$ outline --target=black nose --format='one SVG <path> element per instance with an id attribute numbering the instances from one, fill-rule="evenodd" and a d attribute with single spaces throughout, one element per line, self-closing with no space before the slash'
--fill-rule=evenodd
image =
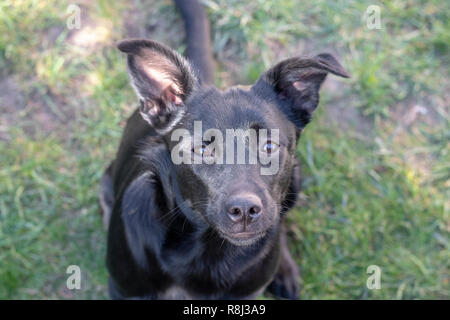
<path id="1" fill-rule="evenodd" d="M 227 210 L 228 215 L 232 221 L 237 222 L 243 221 L 244 218 L 251 222 L 257 220 L 261 214 L 262 208 L 262 204 L 260 198 L 253 194 L 241 194 L 243 195 L 234 196 L 229 199 L 226 204 Z"/>

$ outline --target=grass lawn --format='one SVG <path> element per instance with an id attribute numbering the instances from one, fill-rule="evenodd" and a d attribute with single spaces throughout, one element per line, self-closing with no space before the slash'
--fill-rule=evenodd
<path id="1" fill-rule="evenodd" d="M 217 67 L 216 82 L 220 88 L 235 84 L 250 84 L 273 63 L 287 56 L 328 52 L 336 54 L 353 77 L 349 80 L 338 80 L 330 76 L 323 88 L 320 108 L 298 144 L 298 152 L 303 163 L 304 185 L 298 208 L 289 214 L 290 244 L 302 272 L 302 299 L 450 299 L 450 124 L 450 58 L 450 2 L 445 0 L 421 1 L 332 1 L 260 0 L 251 2 L 234 0 L 204 0 L 211 22 Z M 0 7 L 0 299 L 107 299 L 105 258 L 106 238 L 98 212 L 97 187 L 102 171 L 114 156 L 125 120 L 135 107 L 136 99 L 128 81 L 124 56 L 115 48 L 115 42 L 126 37 L 147 37 L 161 41 L 183 53 L 183 24 L 171 1 L 142 0 L 130 1 L 77 1 L 81 9 L 81 29 L 69 30 L 66 25 L 70 1 L 2 0 Z M 71 291 L 65 288 L 68 265 L 79 265 L 82 273 L 82 289 Z M 369 29 L 363 17 L 368 5 L 379 5 L 381 12 L 381 29 Z M 370 264 L 381 267 L 381 290 L 369 290 L 366 285 Z"/>

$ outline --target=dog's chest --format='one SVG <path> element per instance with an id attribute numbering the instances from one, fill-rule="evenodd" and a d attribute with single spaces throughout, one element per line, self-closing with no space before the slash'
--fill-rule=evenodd
<path id="1" fill-rule="evenodd" d="M 195 299 L 195 297 L 185 290 L 185 289 L 178 285 L 173 285 L 168 288 L 162 293 L 160 294 L 159 299 L 168 300 L 188 300 Z"/>
<path id="2" fill-rule="evenodd" d="M 167 300 L 189 300 L 202 299 L 211 298 L 211 295 L 199 295 L 193 294 L 189 292 L 182 287 L 178 285 L 172 285 L 159 295 L 158 299 Z M 244 299 L 253 299 L 258 296 L 261 295 L 264 289 L 267 284 L 265 284 L 258 290 L 256 292 L 252 293 L 245 297 L 238 297 Z M 221 298 L 220 295 L 215 298 Z"/>

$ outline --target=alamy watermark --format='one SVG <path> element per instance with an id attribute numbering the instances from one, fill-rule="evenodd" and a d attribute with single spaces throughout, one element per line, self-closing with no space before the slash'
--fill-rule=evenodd
<path id="1" fill-rule="evenodd" d="M 71 265 L 67 267 L 66 272 L 66 273 L 71 275 L 66 279 L 66 285 L 67 289 L 72 290 L 77 290 L 81 289 L 81 269 L 79 266 L 75 265 Z"/>
<path id="2" fill-rule="evenodd" d="M 76 29 L 80 29 L 81 27 L 81 9 L 78 5 L 74 4 L 70 4 L 67 8 L 66 11 L 69 16 L 66 21 L 67 28 L 70 30 Z"/>
<path id="3" fill-rule="evenodd" d="M 382 29 L 381 22 L 381 8 L 377 5 L 369 5 L 366 10 L 363 16 L 363 19 L 366 23 L 367 28 L 370 30 L 378 29 L 376 30 Z"/>
<path id="4" fill-rule="evenodd" d="M 171 142 L 179 142 L 172 148 L 171 155 L 173 163 L 177 165 L 182 164 L 240 164 L 261 165 L 260 172 L 261 175 L 276 175 L 279 169 L 279 151 L 280 147 L 279 136 L 279 129 L 225 129 L 225 137 L 221 130 L 212 128 L 208 129 L 203 133 L 201 121 L 194 121 L 193 137 L 187 129 L 182 128 L 176 129 L 171 133 Z"/>
<path id="5" fill-rule="evenodd" d="M 367 288 L 371 290 L 376 289 L 381 289 L 381 269 L 379 266 L 375 265 L 369 265 L 366 271 L 367 274 L 371 274 L 367 279 L 366 284 Z"/>

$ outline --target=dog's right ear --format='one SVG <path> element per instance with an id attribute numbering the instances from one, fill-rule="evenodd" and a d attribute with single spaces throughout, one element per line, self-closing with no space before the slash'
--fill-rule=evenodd
<path id="1" fill-rule="evenodd" d="M 349 79 L 350 75 L 331 54 L 323 53 L 313 57 L 296 57 L 284 60 L 275 65 L 262 75 L 251 89 L 264 98 L 270 92 L 275 93 L 282 109 L 291 121 L 301 130 L 310 122 L 313 112 L 317 108 L 319 101 L 319 90 L 328 73 Z"/>
<path id="2" fill-rule="evenodd" d="M 118 45 L 119 50 L 127 54 L 128 66 L 128 70 L 132 85 L 138 95 L 140 102 L 140 112 L 144 120 L 145 120 L 161 134 L 168 132 L 179 120 L 185 111 L 185 107 L 184 103 L 197 85 L 197 79 L 189 64 L 181 55 L 169 48 L 157 42 L 148 40 L 123 40 Z"/>

